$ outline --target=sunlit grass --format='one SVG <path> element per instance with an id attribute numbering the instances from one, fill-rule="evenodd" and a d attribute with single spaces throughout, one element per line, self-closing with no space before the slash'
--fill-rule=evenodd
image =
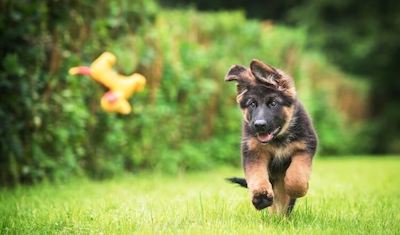
<path id="1" fill-rule="evenodd" d="M 69 234 L 84 233 L 97 234 L 101 233 L 110 234 L 180 234 L 307 234 L 396 234 L 400 233 L 400 158 L 391 157 L 379 158 L 343 158 L 316 159 L 308 196 L 299 200 L 291 217 L 271 217 L 266 211 L 258 212 L 252 207 L 246 190 L 225 182 L 224 177 L 243 174 L 240 169 L 223 168 L 210 172 L 184 174 L 177 177 L 146 173 L 100 182 L 76 179 L 68 183 L 54 185 L 48 184 L 0 191 L 0 234 L 31 234 L 60 233 Z"/>

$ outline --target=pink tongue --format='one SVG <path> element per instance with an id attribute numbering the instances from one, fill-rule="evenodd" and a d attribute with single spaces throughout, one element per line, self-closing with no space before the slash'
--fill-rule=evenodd
<path id="1" fill-rule="evenodd" d="M 273 135 L 271 134 L 258 134 L 257 137 L 260 142 L 266 142 L 270 141 L 273 137 Z"/>

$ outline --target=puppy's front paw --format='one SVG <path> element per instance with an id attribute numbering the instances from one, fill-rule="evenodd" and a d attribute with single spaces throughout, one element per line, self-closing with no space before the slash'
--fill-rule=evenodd
<path id="1" fill-rule="evenodd" d="M 253 193 L 252 200 L 252 202 L 254 206 L 257 210 L 261 210 L 272 205 L 273 201 L 273 194 L 266 191 L 261 191 L 263 192 L 259 192 Z"/>

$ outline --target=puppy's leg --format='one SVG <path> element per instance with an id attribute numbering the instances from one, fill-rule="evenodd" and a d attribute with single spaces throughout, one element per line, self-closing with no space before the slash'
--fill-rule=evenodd
<path id="1" fill-rule="evenodd" d="M 273 203 L 269 210 L 272 214 L 289 214 L 289 206 L 291 198 L 290 197 L 286 192 L 284 185 L 284 181 L 283 178 L 280 178 L 275 181 L 273 185 L 274 198 Z"/>
<path id="2" fill-rule="evenodd" d="M 311 171 L 312 161 L 312 157 L 308 153 L 302 152 L 300 153 L 296 153 L 293 157 L 292 155 L 292 160 L 286 172 L 284 179 L 284 187 L 288 195 L 292 198 L 297 198 L 305 196 L 307 192 L 308 188 L 308 184 Z"/>
<path id="3" fill-rule="evenodd" d="M 268 172 L 267 167 L 271 158 L 269 154 L 262 152 L 252 151 L 248 151 L 243 154 L 243 164 L 247 183 L 251 196 L 254 207 L 259 210 L 263 209 L 271 205 L 273 201 L 273 193 L 272 186 L 269 180 L 269 176 Z"/>

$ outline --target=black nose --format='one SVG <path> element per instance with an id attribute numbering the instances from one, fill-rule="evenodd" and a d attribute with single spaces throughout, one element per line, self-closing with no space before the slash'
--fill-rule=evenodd
<path id="1" fill-rule="evenodd" d="M 256 130 L 262 132 L 262 131 L 266 131 L 267 127 L 267 122 L 264 120 L 257 120 L 254 122 L 254 126 Z"/>

